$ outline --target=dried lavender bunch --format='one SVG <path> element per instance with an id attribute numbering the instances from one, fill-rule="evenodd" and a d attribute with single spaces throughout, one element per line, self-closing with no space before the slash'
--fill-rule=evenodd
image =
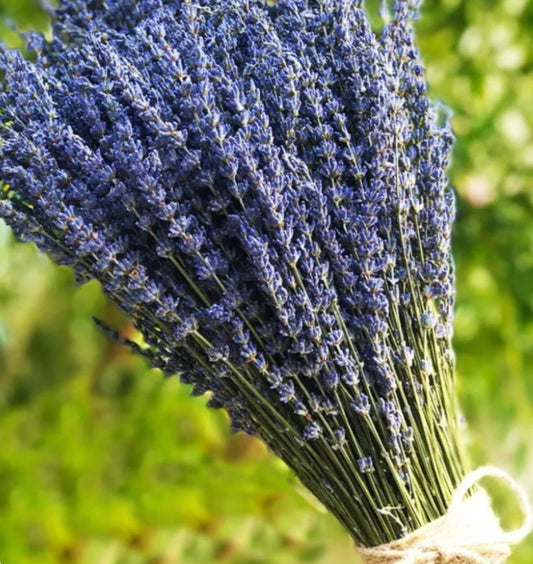
<path id="1" fill-rule="evenodd" d="M 0 65 L 6 74 L 0 102 L 0 176 L 3 186 L 0 214 L 22 240 L 32 241 L 58 263 L 72 266 L 79 280 L 98 279 L 106 293 L 130 316 L 150 347 L 145 352 L 156 366 L 194 386 L 194 394 L 211 393 L 210 405 L 228 410 L 234 428 L 260 437 L 364 547 L 396 539 L 444 514 L 452 493 L 465 474 L 458 438 L 458 418 L 453 389 L 454 360 L 451 344 L 454 285 L 449 236 L 455 203 L 445 175 L 453 137 L 428 100 L 423 68 L 413 40 L 412 23 L 419 9 L 412 0 L 397 0 L 382 31 L 373 32 L 362 0 L 228 0 L 65 0 L 54 16 L 52 41 L 34 33 L 26 37 L 32 60 L 4 48 Z"/>

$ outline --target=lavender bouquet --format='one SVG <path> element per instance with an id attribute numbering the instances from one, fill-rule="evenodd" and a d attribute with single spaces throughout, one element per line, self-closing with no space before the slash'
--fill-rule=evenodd
<path id="1" fill-rule="evenodd" d="M 52 40 L 35 33 L 25 36 L 30 57 L 3 48 L 0 65 L 5 75 L 0 102 L 0 214 L 22 240 L 33 242 L 57 262 L 72 266 L 80 283 L 94 278 L 132 320 L 147 344 L 134 347 L 157 367 L 194 386 L 194 394 L 210 393 L 210 406 L 227 409 L 234 429 L 260 437 L 363 547 L 377 547 L 363 553 L 369 562 L 436 562 L 444 552 L 435 542 L 420 547 L 415 531 L 446 520 L 454 492 L 466 493 L 474 481 L 462 482 L 469 470 L 460 449 L 458 412 L 453 388 L 454 359 L 451 345 L 454 287 L 450 234 L 455 202 L 446 177 L 452 142 L 449 124 L 427 97 L 423 66 L 413 40 L 412 23 L 419 9 L 413 0 L 397 0 L 379 32 L 373 31 L 362 0 L 65 0 L 53 15 Z M 497 548 L 472 549 L 476 534 L 449 551 L 443 562 L 504 562 L 509 542 L 485 502 L 484 535 L 497 535 Z"/>

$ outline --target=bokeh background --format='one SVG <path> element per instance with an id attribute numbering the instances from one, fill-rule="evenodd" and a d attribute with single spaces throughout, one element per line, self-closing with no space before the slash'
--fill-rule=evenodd
<path id="1" fill-rule="evenodd" d="M 5 564 L 209 564 L 356 563 L 351 542 L 339 526 L 300 493 L 287 469 L 252 438 L 230 434 L 225 414 L 206 409 L 204 399 L 189 397 L 187 387 L 148 369 L 144 361 L 108 340 L 91 321 L 94 314 L 127 334 L 133 331 L 126 320 L 106 300 L 94 282 L 76 289 L 70 271 L 54 266 L 31 246 L 17 243 L 4 225 L 0 225 L 0 563 Z M 458 288 L 455 341 L 458 369 L 458 391 L 468 426 L 466 434 L 473 462 L 494 464 L 508 470 L 533 494 L 533 84 L 533 0 L 425 0 L 417 36 L 425 60 L 432 96 L 452 108 L 457 142 L 451 176 L 459 199 L 454 243 Z M 46 29 L 46 18 L 32 0 L 0 0 L 0 38 L 12 45 L 18 44 L 13 25 Z M 516 506 L 503 491 L 495 491 L 506 525 L 520 522 Z M 533 563 L 532 537 L 515 551 L 512 564 Z"/>

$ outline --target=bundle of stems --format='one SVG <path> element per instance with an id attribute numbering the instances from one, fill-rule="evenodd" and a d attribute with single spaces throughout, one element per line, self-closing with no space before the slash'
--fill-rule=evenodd
<path id="1" fill-rule="evenodd" d="M 25 35 L 28 56 L 2 48 L 0 66 L 5 76 L 0 97 L 0 214 L 21 240 L 32 242 L 59 263 L 72 266 L 80 283 L 93 278 L 129 316 L 147 343 L 140 351 L 167 374 L 177 374 L 199 394 L 210 393 L 210 406 L 227 409 L 234 429 L 260 437 L 364 547 L 395 540 L 445 514 L 453 492 L 466 473 L 459 438 L 460 424 L 454 392 L 454 358 L 451 344 L 454 289 L 450 234 L 455 202 L 446 175 L 453 138 L 447 122 L 428 99 L 423 67 L 413 39 L 413 22 L 419 11 L 413 0 L 397 0 L 376 32 L 361 0 L 66 0 L 52 14 L 52 39 L 33 33 Z"/>

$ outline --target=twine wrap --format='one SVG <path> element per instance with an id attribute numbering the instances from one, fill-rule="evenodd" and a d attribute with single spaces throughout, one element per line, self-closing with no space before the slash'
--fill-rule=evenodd
<path id="1" fill-rule="evenodd" d="M 523 540 L 531 530 L 533 522 L 532 513 L 525 490 L 506 473 L 494 467 L 481 467 L 466 476 L 455 492 L 447 512 L 444 516 L 415 531 L 402 539 L 371 548 L 359 548 L 364 564 L 504 564 L 511 552 L 511 546 Z M 505 484 L 514 493 L 524 517 L 522 526 L 514 530 L 505 531 L 501 528 L 498 517 L 494 514 L 488 494 L 482 488 L 470 497 L 465 499 L 468 490 L 484 477 L 493 477 Z"/>

